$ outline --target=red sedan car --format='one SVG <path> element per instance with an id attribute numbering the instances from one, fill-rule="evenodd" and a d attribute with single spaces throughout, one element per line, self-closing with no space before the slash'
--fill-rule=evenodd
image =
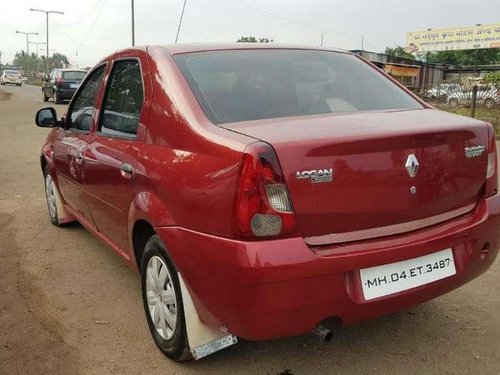
<path id="1" fill-rule="evenodd" d="M 351 324 L 407 308 L 457 288 L 486 271 L 497 256 L 500 233 L 500 197 L 498 192 L 495 138 L 491 124 L 443 112 L 430 107 L 370 63 L 346 51 L 291 47 L 234 45 L 224 46 L 178 45 L 127 49 L 107 57 L 89 72 L 72 99 L 66 116 L 59 120 L 53 108 L 40 109 L 36 117 L 37 126 L 52 127 L 40 154 L 50 219 L 55 226 L 77 220 L 141 274 L 144 307 L 150 331 L 159 349 L 173 360 L 197 359 L 237 342 L 237 337 L 258 341 L 315 332 L 328 340 L 332 324 Z"/>

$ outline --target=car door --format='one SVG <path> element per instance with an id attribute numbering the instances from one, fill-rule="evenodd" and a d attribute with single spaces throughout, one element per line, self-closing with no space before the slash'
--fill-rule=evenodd
<path id="1" fill-rule="evenodd" d="M 85 151 L 86 168 L 85 181 L 85 187 L 89 194 L 90 209 L 98 230 L 122 249 L 128 249 L 128 229 L 127 220 L 129 209 L 135 193 L 135 186 L 138 155 L 141 151 L 145 135 L 145 125 L 150 111 L 144 103 L 149 103 L 152 90 L 149 76 L 146 55 L 136 51 L 134 57 L 123 55 L 114 61 L 105 91 L 95 136 Z"/>
<path id="2" fill-rule="evenodd" d="M 62 196 L 65 202 L 81 216 L 91 222 L 91 218 L 83 185 L 85 170 L 85 165 L 84 154 L 91 136 L 91 131 L 96 118 L 96 103 L 99 93 L 104 75 L 105 65 L 101 65 L 96 68 L 90 73 L 71 103 L 67 115 L 64 128 L 59 129 L 54 148 L 54 155 L 57 175 Z"/>

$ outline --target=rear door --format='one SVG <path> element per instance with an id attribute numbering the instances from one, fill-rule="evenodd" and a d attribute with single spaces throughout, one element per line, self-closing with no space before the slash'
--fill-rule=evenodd
<path id="1" fill-rule="evenodd" d="M 84 155 L 91 136 L 91 131 L 96 118 L 96 109 L 95 105 L 104 75 L 105 65 L 101 65 L 91 72 L 72 102 L 68 111 L 65 128 L 59 130 L 54 152 L 55 156 L 56 170 L 62 195 L 66 203 L 70 205 L 79 214 L 91 221 L 85 193 L 83 187 L 83 181 L 85 173 L 85 163 Z"/>
<path id="2" fill-rule="evenodd" d="M 96 136 L 89 145 L 85 153 L 86 166 L 85 187 L 89 194 L 90 208 L 98 230 L 115 243 L 122 249 L 128 249 L 128 228 L 127 221 L 129 209 L 135 193 L 135 184 L 137 173 L 137 160 L 145 138 L 145 126 L 149 112 L 144 103 L 148 102 L 152 92 L 145 53 L 134 51 L 134 55 L 123 53 L 113 63 L 100 111 L 100 116 L 97 126 Z"/>

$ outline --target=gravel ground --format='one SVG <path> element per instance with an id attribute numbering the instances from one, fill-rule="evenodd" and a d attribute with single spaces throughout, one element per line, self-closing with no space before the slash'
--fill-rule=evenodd
<path id="1" fill-rule="evenodd" d="M 358 325 L 338 329 L 331 344 L 321 344 L 313 335 L 263 342 L 241 342 L 237 345 L 197 362 L 177 364 L 162 356 L 150 339 L 143 313 L 138 275 L 132 272 L 108 249 L 79 225 L 60 229 L 51 225 L 47 215 L 39 163 L 39 149 L 48 130 L 36 128 L 33 122 L 35 111 L 46 104 L 41 101 L 40 87 L 27 86 L 0 88 L 0 245 L 0 374 L 151 374 L 300 374 L 401 373 L 500 374 L 499 322 L 500 302 L 500 261 L 496 262 L 489 272 L 462 288 L 435 300 L 407 311 Z M 57 104 L 58 113 L 62 114 L 66 106 Z"/>

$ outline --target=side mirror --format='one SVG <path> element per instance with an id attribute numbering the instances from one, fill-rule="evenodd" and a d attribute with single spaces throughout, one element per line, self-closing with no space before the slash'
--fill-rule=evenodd
<path id="1" fill-rule="evenodd" d="M 57 115 L 55 109 L 51 107 L 47 107 L 39 110 L 36 115 L 35 120 L 36 125 L 39 127 L 51 128 L 56 126 L 60 126 L 60 122 L 57 121 Z"/>

